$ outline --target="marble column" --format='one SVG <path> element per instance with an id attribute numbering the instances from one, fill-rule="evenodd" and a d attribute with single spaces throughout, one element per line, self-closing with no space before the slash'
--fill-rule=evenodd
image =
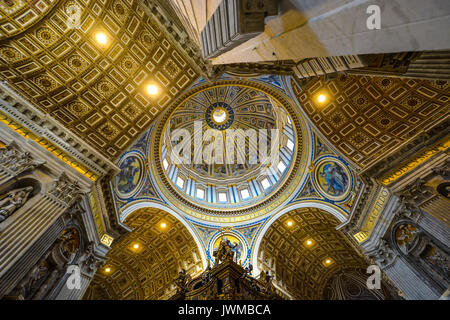
<path id="1" fill-rule="evenodd" d="M 380 0 L 376 1 L 368 0 L 283 0 L 280 6 L 281 12 L 276 18 L 266 19 L 266 24 L 264 32 L 233 49 L 224 53 L 217 57 L 212 59 L 212 64 L 249 63 L 282 60 L 300 60 L 309 58 L 412 51 L 441 50 L 447 50 L 450 42 L 450 34 L 444 30 L 450 30 L 450 7 L 447 0 Z M 368 22 L 374 11 L 366 12 L 371 5 L 376 5 L 380 8 L 381 29 L 368 29 Z"/>

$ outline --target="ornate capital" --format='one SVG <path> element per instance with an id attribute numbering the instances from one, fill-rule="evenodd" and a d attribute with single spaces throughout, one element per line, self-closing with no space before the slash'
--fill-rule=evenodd
<path id="1" fill-rule="evenodd" d="M 371 258 L 375 260 L 378 265 L 382 268 L 385 268 L 392 264 L 397 256 L 397 254 L 391 247 L 387 241 L 383 239 L 380 239 L 379 242 L 377 249 L 373 250 L 373 251 L 368 253 L 369 258 Z"/>
<path id="2" fill-rule="evenodd" d="M 59 177 L 50 187 L 47 191 L 47 194 L 59 202 L 67 206 L 72 205 L 81 195 L 85 193 L 85 191 L 81 189 L 80 184 L 76 181 L 71 181 L 64 172 L 59 176 Z"/>
<path id="3" fill-rule="evenodd" d="M 422 211 L 418 206 L 417 204 L 412 201 L 405 201 L 403 198 L 400 203 L 395 212 L 395 220 L 407 219 L 417 221 L 417 219 L 421 216 L 422 212 Z"/>
<path id="4" fill-rule="evenodd" d="M 98 268 L 102 267 L 106 261 L 106 258 L 102 257 L 99 256 L 95 254 L 94 246 L 95 246 L 94 242 L 90 242 L 87 246 L 85 250 L 82 254 L 80 258 L 78 263 L 80 267 L 83 271 L 89 275 L 93 276 Z"/>

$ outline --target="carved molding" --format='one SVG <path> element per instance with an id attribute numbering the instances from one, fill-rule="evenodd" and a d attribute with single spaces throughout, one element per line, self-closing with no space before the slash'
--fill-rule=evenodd
<path id="1" fill-rule="evenodd" d="M 374 250 L 368 253 L 368 257 L 374 260 L 383 269 L 389 266 L 394 263 L 398 255 L 392 248 L 389 243 L 385 240 L 384 239 L 380 239 L 378 245 L 378 247 Z"/>
<path id="2" fill-rule="evenodd" d="M 73 181 L 69 179 L 67 175 L 63 172 L 58 178 L 58 179 L 53 182 L 48 189 L 46 194 L 61 204 L 65 206 L 69 207 L 85 193 L 88 191 L 82 190 L 81 187 L 77 181 Z"/>

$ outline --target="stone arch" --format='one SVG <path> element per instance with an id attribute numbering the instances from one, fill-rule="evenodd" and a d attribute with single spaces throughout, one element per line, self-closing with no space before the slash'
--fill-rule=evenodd
<path id="1" fill-rule="evenodd" d="M 85 295 L 84 299 L 120 299 L 147 300 L 166 299 L 175 293 L 174 279 L 180 270 L 184 269 L 193 276 L 200 273 L 205 266 L 201 254 L 201 247 L 198 247 L 191 230 L 188 230 L 182 220 L 168 210 L 147 206 L 142 206 L 125 213 L 123 221 L 133 230 L 129 233 L 123 236 L 114 243 L 111 250 L 107 255 L 107 261 L 104 267 L 98 270 L 92 282 Z M 166 224 L 162 227 L 162 223 Z"/>
<path id="2" fill-rule="evenodd" d="M 257 265 L 257 258 L 260 246 L 261 241 L 269 228 L 274 222 L 287 213 L 293 210 L 301 208 L 315 208 L 323 210 L 328 213 L 334 216 L 340 223 L 344 223 L 348 218 L 340 211 L 334 207 L 327 203 L 323 202 L 318 202 L 306 201 L 304 202 L 298 203 L 288 206 L 287 206 L 272 216 L 265 224 L 261 230 L 258 234 L 255 240 L 253 248 L 252 253 L 251 261 L 255 270 L 255 272 L 259 271 Z"/>
<path id="3" fill-rule="evenodd" d="M 207 264 L 207 258 L 203 243 L 200 237 L 195 230 L 186 220 L 183 216 L 173 209 L 167 206 L 162 204 L 149 201 L 145 201 L 143 202 L 134 203 L 125 209 L 120 216 L 120 221 L 122 222 L 126 220 L 126 218 L 134 212 L 142 208 L 152 208 L 159 209 L 165 211 L 173 216 L 183 224 L 187 229 L 193 238 L 200 252 L 201 257 L 204 268 Z"/>
<path id="4" fill-rule="evenodd" d="M 277 284 L 292 295 L 294 299 L 322 299 L 325 286 L 330 278 L 337 273 L 348 268 L 366 269 L 368 264 L 366 260 L 356 251 L 344 234 L 335 228 L 345 220 L 344 216 L 337 214 L 328 207 L 316 204 L 315 206 L 299 205 L 292 206 L 281 211 L 270 220 L 259 235 L 253 254 L 253 264 L 257 274 L 264 269 L 275 275 Z M 312 240 L 312 245 L 307 245 L 307 240 Z M 292 222 L 291 226 L 287 225 L 290 220 Z"/>

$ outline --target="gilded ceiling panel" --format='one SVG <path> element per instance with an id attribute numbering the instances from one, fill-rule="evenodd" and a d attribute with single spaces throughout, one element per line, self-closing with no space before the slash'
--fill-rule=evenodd
<path id="1" fill-rule="evenodd" d="M 99 269 L 86 293 L 84 299 L 147 300 L 167 299 L 173 291 L 174 280 L 181 269 L 185 269 L 189 274 L 194 275 L 202 270 L 202 262 L 199 250 L 192 236 L 183 224 L 171 215 L 163 211 L 150 208 L 144 208 L 133 213 L 125 222 L 133 230 L 114 244 L 112 249 L 107 255 L 108 260 L 103 268 Z"/>
<path id="2" fill-rule="evenodd" d="M 273 223 L 263 237 L 258 255 L 258 261 L 261 265 L 260 270 L 269 270 L 271 274 L 275 274 L 277 283 L 284 287 L 297 299 L 319 299 L 324 286 L 330 276 L 343 268 L 364 266 L 365 262 L 352 247 L 344 235 L 335 229 L 339 222 L 335 217 L 318 209 L 312 208 L 300 208 L 292 211 L 284 215 Z"/>
<path id="3" fill-rule="evenodd" d="M 34 0 L 30 1 L 22 0 L 4 0 L 0 2 L 0 40 L 2 40 L 22 32 L 29 28 L 41 20 L 55 5 L 60 0 Z"/>
<path id="4" fill-rule="evenodd" d="M 322 77 L 317 80 L 309 82 L 300 90 L 292 80 L 292 85 L 298 101 L 315 125 L 339 151 L 362 168 L 366 168 L 425 129 L 449 116 L 450 97 L 449 90 L 450 82 L 399 78 L 389 78 L 352 75 L 339 75 L 337 79 L 327 81 Z M 325 95 L 325 102 L 319 102 L 319 95 Z"/>
<path id="5" fill-rule="evenodd" d="M 60 1 L 44 20 L 16 36 L 0 42 L 0 80 L 4 80 L 43 112 L 54 118 L 97 150 L 110 159 L 116 159 L 149 124 L 161 110 L 168 106 L 176 95 L 190 85 L 197 77 L 197 73 L 157 26 L 134 0 L 119 1 L 114 0 L 74 1 Z M 149 83 L 159 86 L 159 93 L 154 96 L 149 95 L 146 90 Z M 81 10 L 78 18 L 74 19 L 69 13 L 74 8 Z M 97 37 L 100 33 L 104 37 L 103 41 Z"/>

